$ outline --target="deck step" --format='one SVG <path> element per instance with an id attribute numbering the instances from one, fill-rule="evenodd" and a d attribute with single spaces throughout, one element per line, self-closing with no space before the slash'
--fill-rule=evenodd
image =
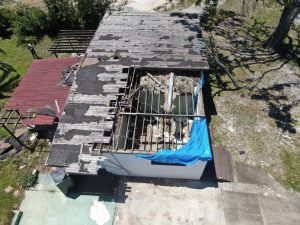
<path id="1" fill-rule="evenodd" d="M 218 180 L 228 182 L 232 182 L 234 181 L 233 176 L 232 162 L 232 158 L 230 153 L 229 151 L 224 149 L 219 146 L 213 146 L 212 151 L 213 149 L 213 153 L 215 168 L 216 176 Z"/>

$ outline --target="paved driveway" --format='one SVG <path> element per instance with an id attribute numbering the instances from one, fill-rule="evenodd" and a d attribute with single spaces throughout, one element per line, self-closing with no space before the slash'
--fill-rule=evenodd
<path id="1" fill-rule="evenodd" d="M 271 178 L 257 171 L 245 167 L 239 166 L 236 176 L 236 182 L 232 183 L 222 183 L 191 181 L 167 180 L 145 180 L 124 178 L 120 184 L 120 188 L 118 193 L 116 213 L 114 221 L 114 225 L 146 225 L 151 224 L 168 225 L 187 224 L 204 225 L 264 225 L 293 225 L 300 224 L 300 195 L 286 190 L 279 184 Z"/>

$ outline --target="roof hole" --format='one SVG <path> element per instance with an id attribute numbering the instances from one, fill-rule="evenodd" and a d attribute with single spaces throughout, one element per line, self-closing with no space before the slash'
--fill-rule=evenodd
<path id="1" fill-rule="evenodd" d="M 122 71 L 122 73 L 128 73 L 129 69 L 130 68 L 123 68 Z"/>
<path id="2" fill-rule="evenodd" d="M 112 130 L 104 130 L 103 136 L 106 137 L 110 137 L 112 133 Z"/>

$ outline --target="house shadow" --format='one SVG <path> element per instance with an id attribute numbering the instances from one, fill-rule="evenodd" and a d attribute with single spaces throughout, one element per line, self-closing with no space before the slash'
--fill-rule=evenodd
<path id="1" fill-rule="evenodd" d="M 67 193 L 67 197 L 74 199 L 75 199 L 82 195 L 94 195 L 99 196 L 99 200 L 108 201 L 112 201 L 112 197 L 116 192 L 118 186 L 119 180 L 120 179 L 116 176 L 103 170 L 99 170 L 97 175 L 85 175 L 73 174 L 68 176 L 69 188 Z"/>
<path id="2" fill-rule="evenodd" d="M 251 98 L 260 101 L 265 101 L 268 106 L 268 113 L 267 111 L 269 117 L 275 120 L 277 127 L 284 131 L 291 133 L 296 133 L 296 129 L 294 126 L 295 121 L 292 116 L 291 111 L 292 108 L 300 104 L 300 99 L 289 103 L 286 101 L 287 97 L 283 91 L 285 88 L 294 87 L 300 87 L 300 82 L 288 82 L 280 84 L 275 84 L 267 88 L 261 88 L 255 93 L 251 95 Z"/>
<path id="3" fill-rule="evenodd" d="M 131 192 L 131 188 L 130 183 L 140 183 L 151 184 L 155 186 L 183 187 L 195 189 L 216 188 L 218 187 L 218 183 L 215 175 L 213 162 L 209 162 L 200 180 L 171 179 L 163 178 L 130 177 L 117 176 L 102 170 L 99 171 L 98 175 L 70 175 L 68 179 L 72 184 L 68 191 L 66 196 L 69 198 L 76 199 L 82 195 L 94 195 L 99 196 L 99 201 L 114 202 L 121 203 L 125 203 L 129 193 Z M 67 183 L 63 186 L 67 186 L 68 181 L 63 181 Z"/>

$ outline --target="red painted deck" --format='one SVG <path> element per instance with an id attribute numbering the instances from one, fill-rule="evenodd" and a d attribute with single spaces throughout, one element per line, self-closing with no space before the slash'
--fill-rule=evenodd
<path id="1" fill-rule="evenodd" d="M 12 96 L 7 103 L 6 106 L 7 109 L 14 109 L 19 110 L 21 114 L 25 114 L 31 109 L 36 109 L 42 108 L 46 106 L 51 106 L 56 112 L 59 117 L 64 108 L 70 88 L 68 87 L 62 87 L 58 85 L 58 84 L 62 78 L 62 69 L 71 66 L 79 61 L 79 58 L 75 57 L 73 58 L 53 58 L 49 59 L 35 60 L 32 64 L 24 77 L 17 88 L 15 90 Z M 57 100 L 60 109 L 60 113 L 57 112 L 57 108 L 55 102 Z M 40 119 L 38 119 L 39 123 L 43 123 L 40 117 Z M 45 122 L 46 122 L 50 120 L 45 118 Z"/>

